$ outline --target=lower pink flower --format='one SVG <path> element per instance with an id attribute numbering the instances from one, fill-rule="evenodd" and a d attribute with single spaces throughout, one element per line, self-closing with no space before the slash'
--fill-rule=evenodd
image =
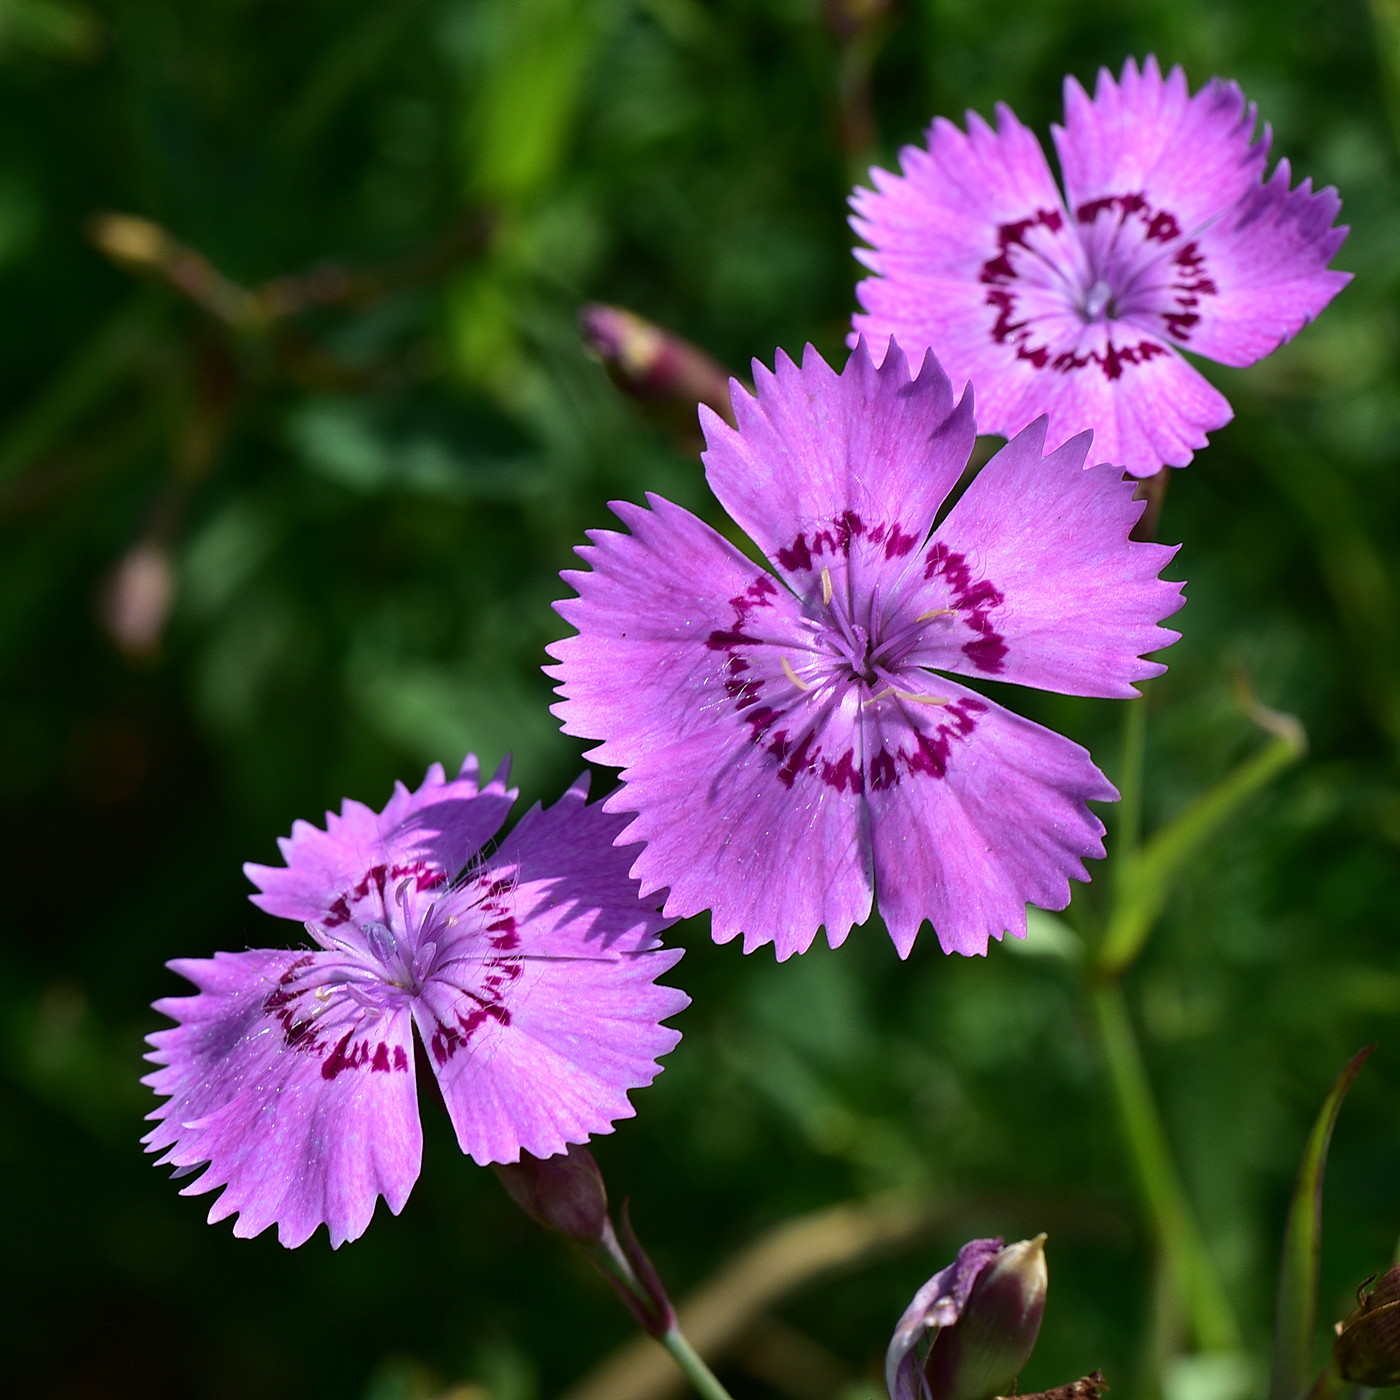
<path id="1" fill-rule="evenodd" d="M 659 1024 L 689 1002 L 685 994 L 654 982 L 681 954 L 660 948 L 655 935 L 668 924 L 627 875 L 636 851 L 613 845 L 625 822 L 586 802 L 587 781 L 581 778 L 554 807 L 529 811 L 494 853 L 483 852 L 515 801 L 501 772 L 483 788 L 471 757 L 453 781 L 435 764 L 414 793 L 399 785 L 382 813 L 348 800 L 323 830 L 300 821 L 280 844 L 287 867 L 245 866 L 263 910 L 304 923 L 315 946 L 291 951 L 256 950 L 170 963 L 198 992 L 155 1003 L 177 1025 L 149 1036 L 157 1069 L 143 1081 L 165 1099 L 144 1142 L 180 1175 L 205 1168 L 184 1194 L 222 1189 L 209 1221 L 237 1214 L 234 1234 L 250 1237 L 275 1224 L 283 1245 L 298 1246 L 324 1222 L 334 1247 L 364 1232 L 380 1195 L 397 1214 L 420 1171 L 421 1145 L 412 1042 L 415 1025 L 464 1152 L 481 1164 L 555 1155 L 633 1114 L 627 1091 L 650 1083 L 679 1034 Z"/>
<path id="2" fill-rule="evenodd" d="M 590 756 L 623 770 L 624 786 L 604 805 L 635 816 L 622 839 L 645 843 L 632 868 L 646 892 L 670 887 L 664 912 L 682 917 L 710 909 L 717 941 L 743 935 L 746 949 L 773 942 L 779 958 L 807 949 L 821 924 L 834 946 L 877 905 L 902 955 L 930 919 L 945 950 L 981 954 L 990 938 L 1024 934 L 1026 902 L 1062 909 L 1087 856 L 1102 856 L 1102 824 L 1085 803 L 1117 796 L 1083 749 L 939 672 L 1004 680 L 1077 695 L 1133 696 L 1133 682 L 1164 669 L 1140 658 L 1176 638 L 1156 624 L 1180 606 L 1180 586 L 1157 577 L 1173 550 L 1128 539 L 1142 506 L 1116 468 L 1083 469 L 1088 433 L 1044 456 L 1044 419 L 1013 440 L 981 472 L 935 529 L 935 516 L 965 470 L 975 433 L 970 394 L 955 407 L 950 384 L 931 354 L 915 378 L 896 345 L 877 369 L 862 342 L 839 377 L 810 347 L 800 368 L 780 354 L 774 374 L 756 364 L 757 399 L 734 386 L 737 431 L 706 412 L 707 477 L 716 495 L 773 566 L 764 569 L 689 512 L 662 499 L 613 507 L 632 534 L 598 531 L 579 553 L 592 569 L 565 574 L 579 595 L 556 606 L 579 634 L 552 645 L 564 731 L 601 741 Z"/>

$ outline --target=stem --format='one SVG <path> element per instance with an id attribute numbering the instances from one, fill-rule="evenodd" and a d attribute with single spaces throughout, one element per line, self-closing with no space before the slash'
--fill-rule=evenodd
<path id="1" fill-rule="evenodd" d="M 1197 1228 L 1171 1155 L 1120 987 L 1100 984 L 1091 990 L 1096 1022 L 1126 1143 L 1134 1165 L 1140 1191 L 1173 1292 L 1180 1301 L 1198 1346 L 1205 1350 L 1231 1350 L 1239 1345 L 1239 1333 L 1232 1311 Z"/>
<path id="2" fill-rule="evenodd" d="M 1145 758 L 1147 697 L 1142 695 L 1127 702 L 1125 708 L 1120 777 L 1119 781 L 1120 795 L 1117 823 L 1117 862 L 1122 862 L 1138 848 L 1141 838 L 1143 779 Z"/>
<path id="3" fill-rule="evenodd" d="M 728 1392 L 682 1333 L 677 1322 L 657 1338 L 671 1355 L 680 1369 L 703 1400 L 732 1400 Z"/>

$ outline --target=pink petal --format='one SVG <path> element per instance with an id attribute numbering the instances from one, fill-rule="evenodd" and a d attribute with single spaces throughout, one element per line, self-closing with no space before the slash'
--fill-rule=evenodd
<path id="1" fill-rule="evenodd" d="M 1025 904 L 1060 910 L 1069 902 L 1069 878 L 1087 879 L 1083 858 L 1103 856 L 1103 823 L 1085 806 L 1088 800 L 1113 800 L 1118 796 L 1082 747 L 940 677 L 929 685 L 950 702 L 947 706 L 871 707 L 867 712 L 870 781 L 867 793 L 880 912 L 901 955 L 906 957 L 924 920 L 930 921 L 945 952 L 985 954 L 989 939 L 1025 935 Z"/>
<path id="2" fill-rule="evenodd" d="M 168 1100 L 149 1116 L 157 1123 L 145 1139 L 148 1152 L 165 1151 L 160 1163 L 204 1171 L 182 1194 L 224 1189 L 209 1213 L 211 1222 L 236 1214 L 235 1235 L 249 1238 L 276 1223 L 281 1244 L 295 1247 L 326 1223 L 333 1247 L 363 1234 L 381 1194 L 394 1214 L 401 1210 L 420 1169 L 421 1135 L 414 1086 L 410 1022 L 405 1010 L 339 1017 L 329 1034 L 319 1026 L 282 1022 L 277 994 L 300 969 L 330 954 L 257 950 L 169 964 L 197 986 L 197 994 L 155 1003 L 177 1026 L 150 1035 L 150 1059 L 161 1066 L 142 1081 Z"/>
<path id="3" fill-rule="evenodd" d="M 1095 434 L 1088 456 L 1091 461 L 1112 463 L 1137 476 L 1153 475 L 1162 465 L 1183 466 L 1207 443 L 1206 433 L 1227 424 L 1234 414 L 1224 396 L 1156 336 L 1124 323 L 1096 323 L 1085 326 L 1073 349 L 1026 387 L 1024 397 L 1006 419 L 1008 432 L 1017 432 L 1042 414 L 1049 414 L 1048 447 L 1057 449 L 1088 424 Z"/>
<path id="4" fill-rule="evenodd" d="M 580 555 L 594 568 L 564 575 L 580 595 L 555 606 L 582 633 L 550 646 L 564 700 L 554 707 L 566 733 L 603 740 L 589 757 L 622 770 L 626 786 L 606 803 L 611 810 L 638 812 L 625 837 L 646 844 L 632 868 L 646 892 L 669 886 L 665 913 L 680 918 L 712 909 L 714 938 L 723 942 L 745 932 L 747 949 L 774 941 L 780 958 L 806 948 L 823 922 L 833 945 L 870 913 L 871 889 L 868 848 L 853 787 L 858 777 L 851 716 L 835 716 L 832 729 L 807 744 L 784 715 L 802 697 L 780 669 L 782 656 L 800 656 L 804 642 L 793 597 L 686 510 L 651 496 L 652 510 L 614 506 L 633 534 L 594 532 Z M 776 687 L 787 701 L 770 701 Z"/>
<path id="5" fill-rule="evenodd" d="M 926 597 L 910 605 L 924 612 L 954 604 L 977 625 L 947 628 L 953 644 L 937 645 L 938 628 L 931 629 L 931 644 L 910 658 L 932 668 L 986 676 L 1068 694 L 1128 697 L 1137 693 L 1132 682 L 1161 673 L 1166 667 L 1140 658 L 1174 642 L 1178 634 L 1156 624 L 1182 606 L 1181 585 L 1157 578 L 1176 549 L 1128 539 L 1144 505 L 1133 499 L 1134 485 L 1112 466 L 1082 467 L 1091 434 L 1081 434 L 1047 457 L 1042 455 L 1047 423 L 1042 417 L 1011 441 L 983 468 L 935 533 L 925 555 Z"/>
<path id="6" fill-rule="evenodd" d="M 1065 126 L 1053 128 L 1071 213 L 1080 218 L 1085 203 L 1111 196 L 1143 194 L 1155 210 L 1172 219 L 1182 234 L 1191 235 L 1247 194 L 1260 178 L 1267 158 L 1268 138 L 1252 139 L 1257 116 L 1235 83 L 1213 79 L 1192 97 L 1180 66 L 1163 78 L 1154 57 L 1148 57 L 1140 73 L 1134 60 L 1128 60 L 1118 81 L 1101 68 L 1092 101 L 1074 78 L 1065 78 Z"/>
<path id="7" fill-rule="evenodd" d="M 477 1033 L 459 1052 L 432 1044 L 441 1017 L 452 1014 L 452 987 L 440 984 L 426 992 L 416 1015 L 463 1150 L 479 1163 L 518 1161 L 521 1151 L 546 1159 L 634 1114 L 628 1091 L 649 1084 L 660 1070 L 657 1059 L 675 1046 L 680 1034 L 659 1024 L 689 1004 L 686 994 L 654 981 L 680 959 L 680 950 L 661 949 L 655 934 L 670 922 L 638 897 L 637 882 L 627 875 L 638 849 L 615 844 L 628 820 L 586 804 L 586 776 L 549 809 L 535 808 L 519 823 L 479 879 L 489 883 L 501 906 L 491 926 L 493 947 L 484 954 L 464 944 L 453 983 L 469 971 L 465 964 L 476 956 L 498 1010 L 479 1019 Z M 479 996 L 466 1001 L 468 1013 L 484 1004 Z"/>
<path id="8" fill-rule="evenodd" d="M 852 228 L 872 246 L 856 254 L 877 276 L 860 281 L 855 292 L 865 312 L 853 316 L 853 329 L 879 347 L 892 335 L 915 364 L 933 348 L 954 386 L 975 382 L 981 429 L 1009 433 L 1025 425 L 1001 426 L 1007 410 L 1035 372 L 997 332 L 999 309 L 989 298 L 984 274 L 999 250 L 999 237 L 1019 238 L 1054 263 L 1077 257 L 1061 198 L 1037 140 L 1004 105 L 997 106 L 997 131 L 969 112 L 967 135 L 946 119 L 937 119 L 927 133 L 928 150 L 906 146 L 900 154 L 903 177 L 872 168 L 873 190 L 857 189 L 852 197 Z"/>
<path id="9" fill-rule="evenodd" d="M 249 898 L 268 913 L 304 922 L 324 920 L 338 899 L 348 895 L 377 866 L 451 875 L 459 871 L 504 822 L 517 793 L 505 787 L 508 762 L 484 788 L 480 787 L 477 760 L 469 754 L 455 780 L 447 781 L 440 764 L 432 764 L 419 788 L 411 792 L 400 782 L 381 814 L 354 800 L 345 800 L 339 815 L 327 811 L 325 832 L 302 820 L 293 823 L 291 837 L 278 840 L 286 868 L 245 863 L 245 873 L 261 892 Z"/>
<path id="10" fill-rule="evenodd" d="M 830 564 L 852 534 L 872 541 L 889 559 L 910 551 L 926 536 L 937 510 L 964 470 L 975 436 L 970 395 L 955 410 L 952 389 L 936 359 L 928 358 L 915 376 L 896 346 L 877 369 L 862 341 L 839 375 L 808 345 L 800 368 L 779 350 L 773 373 L 755 361 L 756 399 L 735 383 L 732 387 L 737 431 L 707 409 L 701 413 L 708 445 L 704 456 L 709 484 L 732 517 L 786 576 Z"/>
<path id="11" fill-rule="evenodd" d="M 1334 188 L 1313 192 L 1307 179 L 1290 192 L 1290 167 L 1282 159 L 1267 184 L 1257 186 L 1234 208 L 1195 238 L 1204 268 L 1213 281 L 1214 295 L 1202 295 L 1185 314 L 1199 314 L 1183 341 L 1189 349 L 1230 365 L 1245 366 L 1267 355 L 1316 317 L 1350 279 L 1352 274 L 1326 269 L 1349 229 L 1333 226 L 1341 205 Z"/>

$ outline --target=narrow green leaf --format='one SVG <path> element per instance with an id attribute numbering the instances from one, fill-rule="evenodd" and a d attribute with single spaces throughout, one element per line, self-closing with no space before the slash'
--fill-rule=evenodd
<path id="1" fill-rule="evenodd" d="M 1125 851 L 1119 857 L 1112 910 L 1097 961 L 1099 977 L 1116 982 L 1137 958 L 1178 877 L 1189 860 L 1209 842 L 1244 803 L 1306 752 L 1306 736 L 1295 719 L 1253 706 L 1256 719 L 1273 733 L 1272 741 L 1199 798 L 1138 849 Z"/>
<path id="2" fill-rule="evenodd" d="M 1230 1300 L 1219 1279 L 1182 1184 L 1120 987 L 1111 983 L 1093 988 L 1092 1002 L 1115 1103 L 1147 1215 L 1152 1226 L 1172 1299 L 1178 1304 L 1198 1347 L 1208 1353 L 1233 1353 L 1240 1348 L 1240 1336 Z"/>
<path id="3" fill-rule="evenodd" d="M 1334 1082 L 1308 1139 L 1290 1206 L 1285 1235 L 1277 1296 L 1275 1332 L 1270 1375 L 1269 1400 L 1295 1400 L 1306 1391 L 1312 1376 L 1320 1250 L 1321 1195 L 1328 1147 L 1341 1105 L 1360 1068 L 1375 1047 L 1370 1045 L 1357 1053 Z"/>

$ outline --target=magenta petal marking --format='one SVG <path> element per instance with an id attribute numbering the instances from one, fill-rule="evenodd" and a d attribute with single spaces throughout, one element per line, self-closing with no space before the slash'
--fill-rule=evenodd
<path id="1" fill-rule="evenodd" d="M 306 951 L 257 951 L 171 964 L 195 984 L 198 994 L 156 1003 L 176 1024 L 149 1037 L 157 1070 L 145 1079 L 164 1099 L 145 1142 L 178 1169 L 205 1169 L 188 1191 L 223 1190 L 209 1218 L 238 1214 L 235 1234 L 253 1235 L 275 1223 L 284 1245 L 300 1244 L 324 1222 L 335 1246 L 364 1232 L 380 1195 L 398 1212 L 418 1173 L 422 1139 L 414 1088 L 412 1026 L 416 1022 L 464 1150 L 482 1163 L 552 1155 L 631 1114 L 628 1092 L 651 1082 L 678 1035 L 659 1023 L 686 1005 L 685 996 L 654 981 L 680 957 L 656 941 L 668 921 L 640 897 L 627 868 L 636 852 L 615 844 L 626 821 L 586 804 L 587 782 L 580 779 L 552 809 L 531 811 L 492 856 L 479 853 L 510 805 L 501 775 L 481 789 L 470 759 L 452 784 L 435 765 L 417 793 L 399 786 L 381 814 L 348 802 L 325 834 L 302 824 L 286 847 L 297 869 L 253 868 L 253 877 L 271 901 L 318 911 L 304 926 L 320 946 Z"/>
<path id="2" fill-rule="evenodd" d="M 1186 462 L 1231 415 L 1227 402 L 1177 357 L 1183 347 L 1236 366 L 1252 363 L 1295 334 L 1327 305 L 1349 276 L 1327 269 L 1347 230 L 1333 226 L 1340 204 L 1333 190 L 1290 189 L 1286 160 L 1265 183 L 1268 132 L 1255 139 L 1255 114 L 1234 84 L 1213 80 L 1193 96 L 1179 67 L 1164 77 L 1151 57 L 1140 70 L 1130 59 L 1118 80 L 1102 70 L 1092 100 L 1072 78 L 1065 81 L 1066 125 L 1055 130 L 1068 201 L 1037 173 L 1045 164 L 1033 137 L 1001 107 L 996 133 L 970 114 L 967 137 L 941 118 L 929 131 L 927 149 L 901 151 L 902 175 L 871 170 L 872 189 L 854 191 L 852 227 L 871 246 L 856 253 L 875 275 L 858 284 L 854 332 L 880 344 L 893 337 L 910 357 L 936 351 L 954 379 L 975 382 L 984 427 L 1009 437 L 1048 413 L 1052 449 L 1086 427 L 1095 433 L 1094 461 L 1109 460 L 1140 476 Z"/>
<path id="3" fill-rule="evenodd" d="M 631 534 L 597 531 L 579 553 L 589 568 L 566 574 L 578 593 L 556 607 L 579 632 L 550 646 L 564 731 L 599 741 L 591 756 L 621 769 L 624 786 L 605 805 L 632 818 L 624 839 L 642 844 L 631 870 L 646 891 L 668 888 L 666 913 L 684 917 L 710 908 L 717 941 L 743 936 L 746 950 L 771 942 L 779 958 L 807 948 L 822 925 L 833 946 L 870 913 L 875 898 L 903 954 L 929 918 L 946 948 L 978 953 L 1003 932 L 1023 933 L 1025 901 L 1063 908 L 1070 878 L 1085 878 L 1083 858 L 1102 854 L 1102 826 L 1084 804 L 1116 796 L 1080 748 L 1012 715 L 937 673 L 954 670 L 1086 694 L 1133 694 L 1131 682 L 1157 670 L 1140 653 L 1174 637 L 1155 625 L 1179 605 L 1179 588 L 1156 578 L 1171 551 L 1129 542 L 1134 489 L 1112 470 L 1082 471 L 1083 439 L 1046 459 L 1043 423 L 1004 449 L 929 537 L 941 490 L 926 490 L 924 443 L 966 410 L 913 389 L 895 349 L 877 372 L 860 346 L 839 377 L 812 354 L 763 377 L 735 432 L 712 425 L 711 465 L 745 463 L 760 483 L 781 477 L 783 441 L 844 443 L 840 475 L 854 501 L 841 499 L 832 475 L 822 487 L 821 514 L 794 527 L 793 510 L 776 498 L 760 534 L 771 543 L 777 576 L 764 572 L 686 510 L 652 496 L 649 508 L 614 506 Z M 857 415 L 888 424 L 855 451 Z M 742 495 L 749 514 L 762 508 L 764 490 Z"/>

